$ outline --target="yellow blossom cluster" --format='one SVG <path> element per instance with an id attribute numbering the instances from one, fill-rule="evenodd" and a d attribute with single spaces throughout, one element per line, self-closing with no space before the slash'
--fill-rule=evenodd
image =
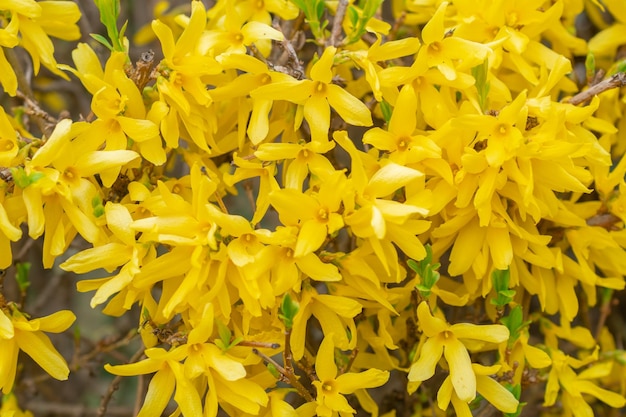
<path id="1" fill-rule="evenodd" d="M 545 409 L 567 416 L 586 417 L 626 406 L 624 335 L 609 324 L 611 308 L 626 284 L 626 149 L 625 86 L 626 4 L 621 0 L 437 0 L 419 1 L 397 0 L 219 0 L 210 8 L 195 0 L 184 10 L 157 5 L 154 20 L 129 41 L 119 23 L 119 1 L 95 1 L 108 36 L 93 34 L 96 43 L 77 43 L 69 64 L 56 64 L 51 36 L 65 40 L 79 39 L 79 8 L 70 1 L 0 0 L 0 83 L 5 93 L 23 100 L 27 115 L 21 118 L 0 107 L 0 269 L 12 270 L 12 241 L 43 238 L 42 265 L 76 273 L 101 276 L 78 281 L 78 292 L 93 292 L 91 307 L 103 305 L 104 314 L 117 317 L 141 310 L 136 336 L 146 348 L 134 363 L 103 365 L 110 374 L 125 376 L 152 375 L 138 416 L 157 416 L 174 407 L 182 416 L 302 416 L 401 415 L 468 416 L 488 403 L 507 416 L 517 417 L 524 406 L 524 388 L 533 384 L 543 387 Z M 64 332 L 76 318 L 67 309 L 42 318 L 30 318 L 27 304 L 6 299 L 0 286 L 0 416 L 21 415 L 13 392 L 21 349 L 55 379 L 67 379 L 70 368 L 44 332 Z M 41 63 L 56 76 L 79 81 L 91 101 L 90 114 L 53 117 L 37 106 L 14 52 L 26 49 L 36 76 Z M 583 13 L 599 28 L 590 40 L 576 35 L 576 18 Z M 159 49 L 134 60 L 136 44 L 151 41 Z M 575 77 L 581 58 L 586 79 Z M 77 252 L 69 247 L 80 236 L 83 245 Z M 390 404 L 401 386 L 403 402 Z"/>

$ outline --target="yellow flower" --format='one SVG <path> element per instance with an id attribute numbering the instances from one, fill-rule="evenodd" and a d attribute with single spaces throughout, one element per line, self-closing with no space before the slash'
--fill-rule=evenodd
<path id="1" fill-rule="evenodd" d="M 259 160 L 264 161 L 293 160 L 287 166 L 284 178 L 283 185 L 285 189 L 290 189 L 301 190 L 305 180 L 307 177 L 312 181 L 316 179 L 321 180 L 330 176 L 335 170 L 330 161 L 322 155 L 328 152 L 334 148 L 335 142 L 329 141 L 326 145 L 322 145 L 315 142 L 297 143 L 265 143 L 260 145 L 254 154 Z"/>
<path id="2" fill-rule="evenodd" d="M 362 311 L 362 305 L 357 301 L 351 298 L 326 294 L 319 294 L 313 287 L 307 286 L 301 291 L 300 307 L 294 319 L 291 337 L 291 345 L 294 359 L 299 360 L 304 356 L 306 335 L 309 320 L 312 315 L 319 321 L 325 335 L 333 335 L 334 340 L 333 344 L 343 350 L 353 349 L 356 344 L 356 326 L 353 318 Z"/>
<path id="3" fill-rule="evenodd" d="M 271 27 L 268 23 L 264 23 L 256 20 L 252 20 L 245 23 L 246 15 L 239 12 L 232 2 L 226 2 L 226 12 L 224 18 L 220 21 L 221 25 L 210 30 L 204 33 L 201 42 L 201 53 L 217 56 L 222 54 L 239 53 L 246 53 L 247 49 L 250 45 L 254 44 L 263 56 L 268 56 L 271 50 L 271 41 L 281 41 L 285 38 L 281 32 Z"/>
<path id="4" fill-rule="evenodd" d="M 342 394 L 351 394 L 360 389 L 371 388 L 380 386 L 386 383 L 389 378 L 389 372 L 376 369 L 368 369 L 367 371 L 356 373 L 344 373 L 339 376 L 334 353 L 335 347 L 332 334 L 326 334 L 319 348 L 315 363 L 315 370 L 319 381 L 313 381 L 313 384 L 317 390 L 317 394 L 316 398 L 317 406 L 316 412 L 318 416 L 327 417 L 332 416 L 334 412 L 338 412 L 342 415 L 356 413 Z"/>
<path id="5" fill-rule="evenodd" d="M 455 80 L 457 77 L 457 70 L 462 70 L 470 68 L 484 61 L 491 48 L 487 46 L 469 41 L 456 36 L 446 36 L 446 31 L 444 25 L 445 12 L 449 2 L 442 2 L 437 10 L 430 20 L 424 27 L 422 31 L 422 36 L 423 44 L 418 53 L 416 61 L 426 62 L 429 68 L 435 67 L 449 80 Z M 460 60 L 460 64 L 455 62 Z"/>
<path id="6" fill-rule="evenodd" d="M 466 323 L 450 325 L 443 320 L 433 316 L 427 303 L 422 301 L 417 309 L 418 321 L 426 338 L 416 362 L 411 365 L 408 377 L 410 382 L 422 382 L 434 376 L 436 366 L 443 354 L 450 369 L 450 380 L 456 394 L 460 400 L 467 403 L 475 398 L 476 394 L 477 378 L 472 366 L 471 358 L 462 340 L 473 340 L 491 343 L 501 343 L 507 340 L 509 336 L 509 330 L 503 325 L 477 325 Z"/>
<path id="7" fill-rule="evenodd" d="M 489 367 L 477 364 L 472 364 L 472 369 L 476 377 L 476 389 L 478 393 L 499 410 L 505 413 L 516 413 L 520 402 L 514 397 L 512 393 L 494 379 L 489 376 L 495 374 L 500 369 L 500 365 L 495 365 Z M 446 411 L 451 401 L 457 416 L 471 416 L 472 414 L 467 402 L 460 399 L 455 391 L 452 383 L 451 376 L 447 376 L 437 394 L 437 401 L 439 408 Z"/>
<path id="8" fill-rule="evenodd" d="M 288 226 L 299 226 L 300 228 L 294 251 L 294 257 L 300 257 L 305 256 L 314 252 L 322 246 L 327 236 L 333 234 L 343 227 L 343 218 L 338 212 L 340 208 L 342 193 L 346 183 L 346 179 L 343 172 L 336 171 L 321 184 L 318 192 L 312 195 L 291 189 L 285 189 L 274 191 L 270 196 L 271 204 L 276 208 L 283 223 Z"/>
<path id="9" fill-rule="evenodd" d="M 378 149 L 388 152 L 390 160 L 400 165 L 412 164 L 428 158 L 441 158 L 441 149 L 429 138 L 425 135 L 415 131 L 416 127 L 417 98 L 412 85 L 408 84 L 402 88 L 396 101 L 393 113 L 391 117 L 387 131 L 377 128 L 370 129 L 363 135 L 363 142 L 372 145 Z"/>
<path id="10" fill-rule="evenodd" d="M 590 367 L 576 375 L 575 369 L 596 362 L 598 350 L 584 359 L 580 360 L 571 357 L 556 349 L 550 352 L 553 364 L 549 374 L 545 394 L 545 406 L 551 406 L 555 404 L 559 391 L 562 391 L 562 402 L 565 409 L 576 417 L 594 417 L 594 412 L 583 394 L 594 397 L 614 408 L 623 408 L 626 404 L 626 399 L 621 395 L 602 388 L 590 380 L 609 375 L 611 367 Z"/>
<path id="11" fill-rule="evenodd" d="M 62 78 L 67 79 L 66 75 L 57 68 L 57 63 L 54 57 L 54 46 L 49 36 L 56 37 L 65 40 L 75 40 L 81 36 L 77 23 L 81 15 L 77 4 L 72 1 L 59 1 L 9 0 L 0 6 L 7 14 L 10 21 L 4 28 L 0 29 L 0 46 L 12 48 L 19 43 L 31 56 L 35 75 L 37 75 L 42 64 L 49 70 Z M 7 60 L 4 51 L 0 51 L 0 82 L 8 94 L 15 95 L 17 88 L 17 79 L 13 69 Z"/>
<path id="12" fill-rule="evenodd" d="M 310 75 L 311 79 L 301 80 L 293 80 L 269 84 L 258 88 L 251 92 L 252 98 L 263 97 L 274 100 L 286 100 L 303 106 L 303 114 L 310 127 L 312 140 L 324 143 L 328 141 L 328 135 L 330 124 L 330 106 L 348 123 L 357 126 L 368 126 L 372 125 L 371 112 L 362 101 L 351 95 L 342 88 L 332 83 L 333 74 L 332 70 L 333 62 L 336 52 L 336 47 L 327 47 L 319 59 L 311 68 Z"/>
<path id="13" fill-rule="evenodd" d="M 17 366 L 18 354 L 21 349 L 27 354 L 52 377 L 59 380 L 66 380 L 69 374 L 69 370 L 65 359 L 57 352 L 44 332 L 59 333 L 65 331 L 75 320 L 74 314 L 68 310 L 63 310 L 45 317 L 30 320 L 12 305 L 6 305 L 4 300 L 0 295 L 0 349 L 2 356 L 0 363 L 0 387 L 5 394 L 11 392 L 14 383 Z"/>

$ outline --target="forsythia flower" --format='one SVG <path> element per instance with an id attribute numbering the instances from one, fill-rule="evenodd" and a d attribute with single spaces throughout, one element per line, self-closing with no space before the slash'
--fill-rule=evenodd
<path id="1" fill-rule="evenodd" d="M 491 343 L 501 343 L 507 340 L 509 336 L 509 330 L 503 325 L 477 325 L 465 323 L 450 325 L 443 320 L 433 316 L 427 303 L 422 301 L 417 309 L 418 319 L 426 338 L 416 362 L 411 365 L 408 377 L 410 382 L 421 382 L 431 378 L 434 374 L 436 366 L 443 354 L 450 369 L 450 380 L 455 393 L 461 401 L 466 403 L 474 399 L 476 395 L 477 378 L 467 349 L 461 340 L 468 339 Z"/>
<path id="2" fill-rule="evenodd" d="M 66 361 L 54 348 L 45 332 L 59 333 L 65 331 L 75 320 L 74 314 L 68 310 L 64 310 L 45 317 L 30 320 L 22 313 L 18 311 L 15 307 L 4 304 L 4 299 L 0 297 L 0 349 L 2 356 L 0 363 L 0 387 L 5 394 L 11 392 L 14 382 L 17 368 L 18 354 L 21 349 L 28 355 L 51 376 L 59 380 L 67 380 L 69 371 Z"/>
<path id="3" fill-rule="evenodd" d="M 345 373 L 337 376 L 338 372 L 334 357 L 334 350 L 333 335 L 330 334 L 325 336 L 318 350 L 315 366 L 316 375 L 320 380 L 312 382 L 317 391 L 316 401 L 317 405 L 316 412 L 318 416 L 327 417 L 333 416 L 333 412 L 338 412 L 342 416 L 346 416 L 357 412 L 349 404 L 346 399 L 342 394 L 350 394 L 360 389 L 377 387 L 386 383 L 389 378 L 389 372 L 376 369 L 369 369 L 366 371 L 358 373 Z"/>

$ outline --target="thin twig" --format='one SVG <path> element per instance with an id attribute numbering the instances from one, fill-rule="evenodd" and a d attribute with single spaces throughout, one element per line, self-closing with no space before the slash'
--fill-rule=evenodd
<path id="1" fill-rule="evenodd" d="M 313 402 L 314 399 L 309 391 L 298 381 L 297 376 L 293 372 L 289 372 L 274 360 L 268 356 L 264 354 L 255 348 L 252 351 L 266 362 L 272 364 L 281 374 L 286 380 L 286 382 L 290 383 L 297 391 L 301 396 L 309 402 Z"/>
<path id="2" fill-rule="evenodd" d="M 293 356 L 290 345 L 290 341 L 291 329 L 286 329 L 285 334 L 285 348 L 283 352 L 283 358 L 285 366 L 285 367 L 288 371 L 293 373 L 294 372 L 293 363 Z"/>
<path id="3" fill-rule="evenodd" d="M 328 40 L 327 46 L 337 46 L 341 43 L 339 38 L 341 37 L 342 26 L 349 3 L 348 0 L 339 0 L 336 11 L 331 32 L 331 36 Z"/>
<path id="4" fill-rule="evenodd" d="M 105 414 L 109 403 L 113 395 L 118 389 L 123 376 L 117 375 L 109 385 L 107 392 L 103 397 L 101 401 L 100 405 L 98 409 L 97 417 L 103 417 Z M 144 353 L 145 348 L 142 346 L 131 358 L 128 363 L 133 363 L 137 361 Z"/>
<path id="5" fill-rule="evenodd" d="M 594 85 L 570 98 L 567 102 L 571 104 L 576 105 L 587 102 L 595 96 L 605 91 L 615 88 L 626 86 L 626 72 L 620 72 Z"/>

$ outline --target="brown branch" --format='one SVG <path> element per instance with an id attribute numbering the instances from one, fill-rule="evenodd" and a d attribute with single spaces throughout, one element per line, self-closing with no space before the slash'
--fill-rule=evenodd
<path id="1" fill-rule="evenodd" d="M 257 355 L 262 358 L 265 362 L 273 365 L 280 373 L 284 378 L 284 382 L 287 382 L 293 386 L 301 396 L 309 402 L 313 402 L 314 399 L 309 391 L 298 381 L 298 377 L 293 372 L 289 372 L 274 360 L 268 356 L 264 354 L 255 348 L 251 351 Z"/>
<path id="2" fill-rule="evenodd" d="M 620 72 L 594 85 L 570 98 L 567 102 L 570 104 L 576 105 L 587 102 L 595 96 L 605 91 L 615 88 L 626 86 L 626 72 Z"/>
<path id="3" fill-rule="evenodd" d="M 97 417 L 103 417 L 107 410 L 108 404 L 112 398 L 113 395 L 118 389 L 123 376 L 117 375 L 110 384 L 108 388 L 107 392 L 103 397 L 101 401 L 100 405 L 98 409 Z M 131 358 L 128 363 L 133 363 L 137 361 L 144 353 L 145 348 L 142 346 Z"/>
<path id="4" fill-rule="evenodd" d="M 348 0 L 339 0 L 336 11 L 331 32 L 331 35 L 327 42 L 327 46 L 337 46 L 341 44 L 340 39 L 342 28 L 342 26 L 349 3 Z"/>

